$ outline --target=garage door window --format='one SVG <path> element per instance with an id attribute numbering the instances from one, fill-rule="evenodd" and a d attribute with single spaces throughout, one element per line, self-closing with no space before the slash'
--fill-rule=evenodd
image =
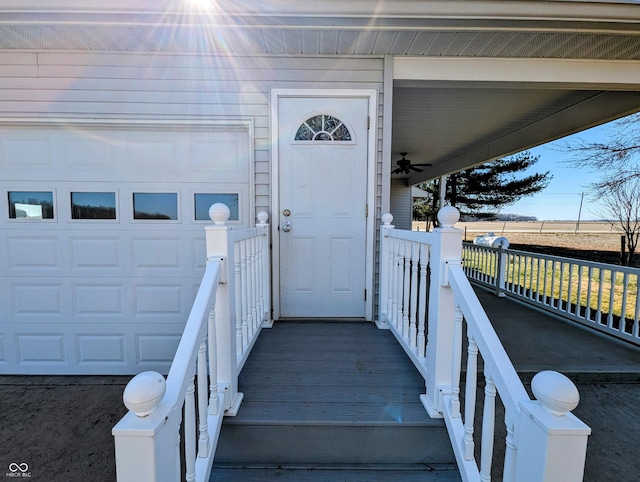
<path id="1" fill-rule="evenodd" d="M 116 220 L 116 196 L 115 192 L 71 192 L 71 207 L 72 219 L 95 220 Z"/>
<path id="2" fill-rule="evenodd" d="M 211 221 L 209 214 L 209 208 L 216 203 L 222 203 L 228 206 L 230 210 L 230 216 L 229 220 L 234 221 L 239 221 L 239 194 L 235 193 L 194 193 L 195 217 L 195 221 Z"/>
<path id="3" fill-rule="evenodd" d="M 9 219 L 39 220 L 46 219 L 54 219 L 54 200 L 53 192 L 49 191 L 8 191 L 9 211 Z"/>
<path id="4" fill-rule="evenodd" d="M 133 193 L 133 198 L 134 220 L 158 220 L 163 221 L 178 220 L 178 198 L 177 193 Z"/>

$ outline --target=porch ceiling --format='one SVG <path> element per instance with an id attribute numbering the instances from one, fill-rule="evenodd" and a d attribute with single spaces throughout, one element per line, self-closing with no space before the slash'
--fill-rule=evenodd
<path id="1" fill-rule="evenodd" d="M 413 163 L 431 163 L 433 167 L 423 167 L 424 171 L 408 176 L 410 185 L 542 144 L 640 110 L 640 92 L 631 91 L 575 90 L 564 88 L 545 89 L 532 87 L 514 87 L 507 83 L 500 86 L 463 83 L 444 85 L 440 83 L 396 81 L 394 88 L 392 154 L 392 167 L 400 157 L 400 152 L 406 152 Z"/>
<path id="2" fill-rule="evenodd" d="M 4 0 L 0 9 L 0 50 L 41 51 L 158 52 L 172 54 L 352 56 L 488 59 L 556 59 L 640 62 L 640 3 L 613 1 L 552 1 L 426 0 L 419 2 L 412 0 L 293 2 L 286 0 L 220 0 L 207 3 L 185 0 L 112 0 L 107 3 L 95 0 L 48 0 L 44 9 L 41 0 Z M 639 84 L 611 89 L 604 84 L 575 86 L 489 82 L 465 83 L 416 79 L 399 79 L 394 82 L 392 165 L 405 150 L 414 162 L 430 162 L 434 166 L 408 179 L 411 184 L 527 148 L 578 131 L 640 109 Z"/>

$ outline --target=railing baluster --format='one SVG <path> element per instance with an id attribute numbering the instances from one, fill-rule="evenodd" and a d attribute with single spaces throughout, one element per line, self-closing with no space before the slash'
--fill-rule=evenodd
<path id="1" fill-rule="evenodd" d="M 588 277 L 587 296 L 585 314 L 586 319 L 591 321 L 591 305 L 592 289 L 593 267 L 589 265 L 588 272 Z"/>
<path id="2" fill-rule="evenodd" d="M 597 299 L 597 306 L 596 321 L 598 324 L 602 324 L 602 308 L 603 294 L 604 274 L 604 270 L 601 268 L 599 268 L 598 272 L 599 281 Z"/>
<path id="3" fill-rule="evenodd" d="M 402 336 L 409 340 L 409 319 L 410 297 L 410 281 L 411 269 L 410 265 L 411 257 L 411 251 L 412 247 L 410 242 L 406 241 L 404 244 L 403 255 L 403 298 L 402 321 Z"/>
<path id="4" fill-rule="evenodd" d="M 468 335 L 468 350 L 467 365 L 465 387 L 465 399 L 464 403 L 465 407 L 464 430 L 465 431 L 462 442 L 462 452 L 465 460 L 472 460 L 474 456 L 474 442 L 473 437 L 476 400 L 477 374 L 477 362 L 478 350 L 476 342 L 472 335 Z"/>
<path id="5" fill-rule="evenodd" d="M 186 393 L 184 408 L 184 426 L 185 448 L 185 460 L 186 474 L 185 481 L 190 482 L 195 481 L 196 440 L 196 423 L 195 400 L 194 391 L 195 393 L 194 377 L 191 377 Z"/>
<path id="6" fill-rule="evenodd" d="M 556 301 L 555 286 L 556 288 L 556 261 L 552 259 L 551 266 L 551 278 L 550 295 L 550 299 L 549 306 L 553 308 L 557 308 Z"/>
<path id="7" fill-rule="evenodd" d="M 257 316 L 257 312 L 255 302 L 255 284 L 256 280 L 255 265 L 256 258 L 255 257 L 255 239 L 251 238 L 248 242 L 248 249 L 249 253 L 247 275 L 249 277 L 248 282 L 248 300 L 247 298 L 248 306 L 247 335 L 247 345 L 249 340 L 253 336 L 255 324 L 255 320 Z"/>
<path id="8" fill-rule="evenodd" d="M 610 270 L 610 279 L 609 302 L 609 307 L 607 319 L 607 324 L 608 328 L 613 329 L 613 309 L 615 301 L 615 288 L 616 270 Z"/>
<path id="9" fill-rule="evenodd" d="M 462 354 L 462 325 L 463 319 L 462 310 L 457 302 L 455 306 L 454 321 L 453 352 L 451 400 L 451 413 L 453 418 L 459 418 L 461 414 L 459 397 L 460 389 L 461 364 Z"/>
<path id="10" fill-rule="evenodd" d="M 250 253 L 248 249 L 248 240 L 244 240 L 239 243 L 241 251 L 241 299 L 242 319 L 240 332 L 241 334 L 241 341 L 242 347 L 239 353 L 244 353 L 244 348 L 248 343 L 248 328 L 251 305 L 249 289 L 248 260 Z"/>
<path id="11" fill-rule="evenodd" d="M 209 377 L 209 413 L 212 415 L 217 415 L 219 411 L 218 380 L 217 358 L 216 327 L 215 303 L 213 303 L 209 312 L 208 319 L 208 345 Z"/>
<path id="12" fill-rule="evenodd" d="M 544 262 L 543 289 L 543 304 L 550 304 L 548 301 L 547 287 L 548 273 L 548 266 L 549 260 L 545 258 Z"/>
<path id="13" fill-rule="evenodd" d="M 563 310 L 562 303 L 564 298 L 563 296 L 565 287 L 564 279 L 566 263 L 560 261 L 559 283 L 559 287 L 557 303 L 557 308 L 561 311 L 566 311 L 566 306 Z"/>
<path id="14" fill-rule="evenodd" d="M 529 296 L 528 291 L 529 293 L 528 284 L 528 268 L 530 256 L 523 256 L 524 261 L 523 264 L 522 279 L 523 293 L 522 293 L 524 297 L 528 297 Z"/>
<path id="15" fill-rule="evenodd" d="M 198 406 L 199 435 L 198 442 L 198 457 L 203 458 L 207 456 L 209 449 L 208 420 L 208 411 L 207 406 L 208 400 L 207 377 L 207 337 L 205 336 L 202 341 L 198 352 L 197 363 L 197 384 Z"/>
<path id="16" fill-rule="evenodd" d="M 411 284 L 410 306 L 409 329 L 409 338 L 411 347 L 417 347 L 417 320 L 418 290 L 419 244 L 414 242 L 415 243 L 411 243 Z"/>
<path id="17" fill-rule="evenodd" d="M 627 291 L 628 287 L 628 273 L 624 271 L 623 276 L 622 303 L 621 312 L 619 331 L 622 333 L 626 333 L 626 316 L 628 295 Z"/>
<path id="18" fill-rule="evenodd" d="M 568 275 L 566 303 L 566 313 L 571 313 L 572 312 L 571 308 L 572 302 L 573 288 L 573 284 L 574 266 L 571 262 L 568 265 Z"/>
<path id="19" fill-rule="evenodd" d="M 243 308 L 244 306 L 241 285 L 242 287 L 242 278 L 241 267 L 243 254 L 241 247 L 241 241 L 233 245 L 235 265 L 234 267 L 235 283 L 236 290 L 235 297 L 235 315 L 236 313 L 234 328 L 235 326 L 236 355 L 240 356 L 243 352 L 242 327 L 244 315 L 243 314 Z"/>
<path id="20" fill-rule="evenodd" d="M 425 330 L 427 307 L 429 301 L 428 296 L 428 281 L 427 277 L 428 265 L 428 260 L 429 250 L 428 246 L 424 244 L 420 246 L 420 254 L 419 258 L 420 266 L 420 293 L 419 297 L 421 301 L 419 306 L 418 321 L 418 331 L 417 335 L 418 357 L 425 357 L 425 351 L 426 341 Z"/>
<path id="21" fill-rule="evenodd" d="M 537 262 L 537 266 L 536 287 L 536 301 L 540 303 L 542 295 L 540 291 L 540 283 L 542 267 L 542 259 L 538 257 Z"/>
<path id="22" fill-rule="evenodd" d="M 579 264 L 578 269 L 578 274 L 576 296 L 575 315 L 581 317 L 582 317 L 581 311 L 582 301 L 583 286 L 584 270 L 584 266 Z"/>
<path id="23" fill-rule="evenodd" d="M 484 482 L 489 482 L 491 479 L 491 466 L 493 455 L 493 446 L 495 430 L 495 407 L 496 389 L 495 384 L 490 374 L 485 373 L 485 393 L 483 411 L 481 446 L 481 462 L 480 479 Z"/>
<path id="24" fill-rule="evenodd" d="M 515 441 L 515 427 L 509 411 L 505 411 L 505 425 L 506 429 L 505 448 L 505 454 L 503 470 L 503 482 L 515 482 L 515 468 L 517 453 L 517 447 Z"/>

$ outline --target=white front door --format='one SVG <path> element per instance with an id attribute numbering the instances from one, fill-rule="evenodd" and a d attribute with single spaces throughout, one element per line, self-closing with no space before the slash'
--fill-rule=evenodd
<path id="1" fill-rule="evenodd" d="M 365 313 L 365 291 L 367 160 L 368 98 L 293 98 L 280 98 L 278 112 L 279 146 L 279 207 L 280 313 L 282 317 L 363 317 Z"/>

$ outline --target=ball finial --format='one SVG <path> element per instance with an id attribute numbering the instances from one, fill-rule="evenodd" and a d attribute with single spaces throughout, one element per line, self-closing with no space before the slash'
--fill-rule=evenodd
<path id="1" fill-rule="evenodd" d="M 393 215 L 390 213 L 386 213 L 382 215 L 381 219 L 385 226 L 386 225 L 390 225 L 393 220 Z"/>
<path id="2" fill-rule="evenodd" d="M 125 388 L 123 395 L 123 401 L 126 408 L 133 412 L 139 417 L 145 417 L 152 413 L 160 403 L 166 392 L 166 382 L 163 376 L 159 373 L 152 371 L 147 371 L 139 374 L 131 379 Z"/>
<path id="3" fill-rule="evenodd" d="M 209 211 L 209 215 L 211 219 L 215 225 L 225 225 L 228 220 L 230 216 L 230 210 L 226 204 L 220 203 L 215 203 L 210 207 Z"/>
<path id="4" fill-rule="evenodd" d="M 554 371 L 547 370 L 538 373 L 533 378 L 531 384 L 531 388 L 534 395 L 541 404 L 543 408 L 552 414 L 558 416 L 562 416 L 576 408 L 579 402 L 579 393 L 576 387 L 571 380 L 564 375 Z"/>
<path id="5" fill-rule="evenodd" d="M 450 206 L 445 206 L 439 210 L 437 214 L 438 221 L 439 221 L 441 226 L 445 228 L 451 228 L 460 218 L 460 213 L 456 207 Z"/>
<path id="6" fill-rule="evenodd" d="M 269 217 L 268 213 L 264 211 L 260 211 L 256 216 L 260 224 L 266 224 L 269 218 Z"/>

